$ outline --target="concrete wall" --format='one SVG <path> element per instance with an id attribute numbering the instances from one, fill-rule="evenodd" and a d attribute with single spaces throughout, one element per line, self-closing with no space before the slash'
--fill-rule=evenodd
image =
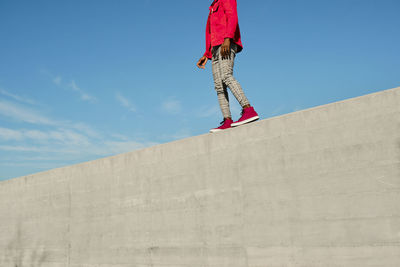
<path id="1" fill-rule="evenodd" d="M 266 267 L 303 266 L 400 267 L 400 88 L 397 88 L 264 120 L 215 134 L 206 134 L 94 161 L 0 182 L 0 267 L 41 266 L 50 267 L 170 267 L 174 266 L 201 267 Z"/>

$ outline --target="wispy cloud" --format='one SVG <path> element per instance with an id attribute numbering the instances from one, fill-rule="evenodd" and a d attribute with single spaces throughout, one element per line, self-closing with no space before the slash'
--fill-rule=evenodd
<path id="1" fill-rule="evenodd" d="M 64 120 L 50 116 L 41 110 L 42 105 L 38 102 L 35 106 L 31 106 L 32 101 L 25 101 L 30 98 L 23 98 L 2 89 L 1 94 L 11 99 L 0 99 L 0 120 L 12 122 L 7 124 L 1 124 L 0 129 L 0 165 L 5 166 L 17 166 L 29 168 L 33 166 L 35 170 L 39 168 L 38 166 L 45 166 L 43 170 L 70 164 L 76 162 L 80 162 L 135 150 L 151 146 L 159 143 L 147 140 L 141 137 L 137 138 L 119 133 L 102 132 L 83 122 Z M 120 94 L 115 96 L 122 106 L 134 111 L 134 106 L 129 100 Z M 78 88 L 76 84 L 72 82 L 72 86 Z M 36 160 L 27 160 L 35 157 Z M 32 165 L 32 161 L 38 165 Z M 138 132 L 134 134 L 138 137 Z"/>
<path id="2" fill-rule="evenodd" d="M 0 150 L 8 151 L 33 152 L 39 152 L 43 151 L 43 150 L 37 147 L 24 146 L 20 146 L 4 145 L 0 145 Z"/>
<path id="3" fill-rule="evenodd" d="M 59 86 L 60 86 L 62 81 L 62 77 L 59 75 L 55 76 L 53 79 L 53 83 Z"/>
<path id="4" fill-rule="evenodd" d="M 94 138 L 99 139 L 103 138 L 102 134 L 97 131 L 90 126 L 84 123 L 80 122 L 76 123 L 69 124 L 69 127 L 82 133 L 86 135 L 91 138 Z M 65 123 L 64 124 L 65 126 Z"/>
<path id="5" fill-rule="evenodd" d="M 46 138 L 54 140 L 64 144 L 84 146 L 90 144 L 89 138 L 86 136 L 69 129 L 61 129 L 59 130 L 55 130 L 48 132 Z"/>
<path id="6" fill-rule="evenodd" d="M 180 101 L 176 100 L 175 97 L 170 97 L 169 99 L 165 100 L 162 104 L 162 109 L 168 113 L 173 114 L 178 114 L 182 109 Z"/>
<path id="7" fill-rule="evenodd" d="M 80 95 L 80 99 L 84 101 L 93 102 L 95 102 L 97 99 L 95 97 L 88 94 L 83 90 L 79 87 L 77 85 L 73 79 L 69 85 L 70 88 L 75 91 L 79 93 Z"/>
<path id="8" fill-rule="evenodd" d="M 30 140 L 43 143 L 48 143 L 53 141 L 60 144 L 85 145 L 89 144 L 89 138 L 86 136 L 69 129 L 61 129 L 44 131 L 40 130 L 33 129 L 27 130 L 25 129 L 19 130 L 4 128 L 0 128 L 0 140 L 12 140 L 19 141 Z"/>
<path id="9" fill-rule="evenodd" d="M 7 140 L 5 141 L 12 140 L 19 140 L 23 139 L 23 133 L 22 135 L 20 131 L 12 130 L 14 129 L 2 128 L 0 126 L 0 140 Z"/>
<path id="10" fill-rule="evenodd" d="M 60 75 L 56 75 L 52 74 L 49 70 L 45 69 L 41 69 L 40 72 L 41 73 L 49 78 L 53 83 L 59 87 L 64 88 L 68 88 L 78 93 L 81 100 L 89 102 L 96 102 L 97 98 L 96 97 L 89 94 L 79 87 L 75 81 L 76 80 L 72 80 L 72 81 L 68 83 L 62 81 L 64 80 L 62 76 Z"/>
<path id="11" fill-rule="evenodd" d="M 217 115 L 221 112 L 220 111 L 219 105 L 215 104 L 217 105 L 210 106 L 208 105 L 200 107 L 196 113 L 196 116 L 201 118 L 212 117 Z"/>
<path id="12" fill-rule="evenodd" d="M 129 137 L 118 133 L 113 133 L 115 134 L 111 134 L 112 137 L 119 140 L 124 141 L 128 141 L 130 138 Z"/>
<path id="13" fill-rule="evenodd" d="M 4 101 L 0 100 L 0 115 L 19 121 L 35 124 L 53 125 L 56 123 L 55 122 L 49 119 L 30 108 L 29 108 L 6 101 Z"/>
<path id="14" fill-rule="evenodd" d="M 103 156 L 107 156 L 131 151 L 159 144 L 157 142 L 128 140 L 123 141 L 115 139 L 106 138 L 102 140 L 92 140 L 84 136 L 75 133 L 55 132 L 50 132 L 26 131 L 21 133 L 22 137 L 14 144 L 0 144 L 0 151 L 29 152 L 39 152 L 34 155 L 37 156 L 49 158 L 47 153 L 53 153 L 51 159 L 60 161 L 67 159 L 71 159 L 71 155 L 75 155 L 74 160 L 80 160 L 84 159 L 88 160 L 94 157 Z M 37 142 L 26 142 L 29 138 Z"/>
<path id="15" fill-rule="evenodd" d="M 46 69 L 43 68 L 38 71 L 43 75 L 44 75 L 48 78 L 51 79 L 52 82 L 58 86 L 61 86 L 62 84 L 62 76 L 60 75 L 55 75 L 52 73 L 47 69 Z"/>
<path id="16" fill-rule="evenodd" d="M 131 101 L 119 93 L 116 93 L 115 98 L 116 96 L 117 101 L 124 107 L 133 112 L 136 112 L 136 110 L 135 106 L 130 102 Z"/>
<path id="17" fill-rule="evenodd" d="M 0 139 L 17 140 L 21 138 L 28 138 L 36 140 L 43 140 L 50 139 L 57 140 L 61 142 L 85 143 L 87 138 L 98 139 L 102 138 L 102 135 L 85 123 L 56 120 L 48 117 L 44 115 L 32 108 L 27 108 L 26 106 L 22 106 L 15 103 L 0 100 L 0 116 L 4 116 L 19 122 L 23 122 L 36 125 L 53 127 L 56 130 L 45 132 L 38 130 L 17 130 L 2 128 L 0 126 Z"/>
<path id="18" fill-rule="evenodd" d="M 97 158 L 135 150 L 158 144 L 159 143 L 141 139 L 137 140 L 134 138 L 117 133 L 110 133 L 100 132 L 86 123 L 55 119 L 42 114 L 37 106 L 34 108 L 14 102 L 0 100 L 0 118 L 4 117 L 20 123 L 10 125 L 19 125 L 20 129 L 13 127 L 0 127 L 0 154 L 1 160 L 0 165 L 9 166 L 14 166 L 29 167 L 32 162 L 24 159 L 33 157 L 37 158 L 38 166 L 49 166 L 43 169 L 48 169 L 77 162 L 92 160 Z"/>
<path id="19" fill-rule="evenodd" d="M 0 94 L 11 98 L 19 102 L 23 103 L 32 104 L 32 105 L 37 103 L 35 101 L 27 97 L 18 95 L 16 94 L 11 93 L 1 88 L 0 89 Z"/>

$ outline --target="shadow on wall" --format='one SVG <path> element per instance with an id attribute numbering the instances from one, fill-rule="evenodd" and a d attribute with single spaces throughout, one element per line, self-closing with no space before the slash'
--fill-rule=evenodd
<path id="1" fill-rule="evenodd" d="M 3 256 L 0 260 L 0 267 L 40 267 L 45 260 L 47 256 L 45 251 L 43 247 L 39 249 L 33 249 L 31 248 L 27 249 L 22 247 L 22 235 L 21 224 L 22 223 L 18 222 L 16 234 L 15 238 L 6 246 Z"/>

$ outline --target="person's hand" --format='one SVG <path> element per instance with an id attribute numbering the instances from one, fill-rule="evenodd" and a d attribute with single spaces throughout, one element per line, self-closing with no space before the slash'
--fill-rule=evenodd
<path id="1" fill-rule="evenodd" d="M 222 59 L 229 58 L 230 56 L 230 38 L 226 38 L 225 37 L 224 42 L 221 46 L 221 55 Z"/>
<path id="2" fill-rule="evenodd" d="M 197 66 L 200 68 L 205 69 L 205 66 L 208 60 L 209 59 L 205 56 L 201 57 L 197 63 Z"/>

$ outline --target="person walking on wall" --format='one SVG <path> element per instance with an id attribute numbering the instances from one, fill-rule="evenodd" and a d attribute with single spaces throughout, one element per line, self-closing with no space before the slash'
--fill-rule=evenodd
<path id="1" fill-rule="evenodd" d="M 237 10 L 237 0 L 214 0 L 209 8 L 209 12 L 206 29 L 206 50 L 204 54 L 197 63 L 198 68 L 204 69 L 208 59 L 212 60 L 212 70 L 215 88 L 222 113 L 224 118 L 219 127 L 211 129 L 210 132 L 216 132 L 258 120 L 259 116 L 249 102 L 243 91 L 241 86 L 238 81 L 234 78 L 233 73 L 234 61 L 236 54 L 242 51 L 243 47 L 241 40 L 241 36 L 239 28 Z M 233 123 L 229 105 L 229 100 L 227 88 L 228 87 L 242 107 L 241 118 L 237 121 Z"/>

